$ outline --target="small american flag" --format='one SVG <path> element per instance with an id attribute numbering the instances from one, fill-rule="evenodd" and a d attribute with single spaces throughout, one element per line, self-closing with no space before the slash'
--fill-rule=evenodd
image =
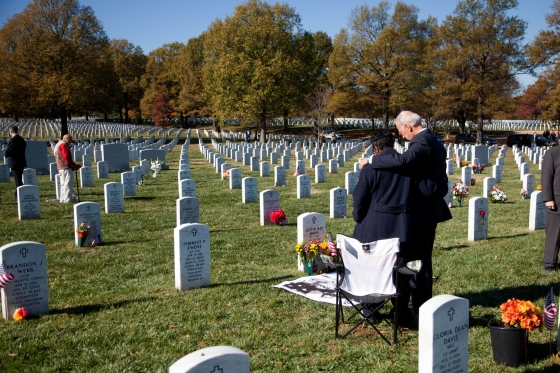
<path id="1" fill-rule="evenodd" d="M 336 246 L 333 239 L 331 232 L 328 232 L 327 236 L 328 240 L 328 248 L 332 254 L 336 254 Z"/>
<path id="2" fill-rule="evenodd" d="M 554 293 L 552 287 L 549 293 L 548 293 L 545 301 L 544 314 L 544 324 L 546 328 L 550 330 L 554 329 L 557 310 L 556 306 L 554 302 Z"/>
<path id="3" fill-rule="evenodd" d="M 296 169 L 295 173 L 294 174 L 295 178 L 296 177 L 300 175 L 300 170 L 299 165 Z"/>

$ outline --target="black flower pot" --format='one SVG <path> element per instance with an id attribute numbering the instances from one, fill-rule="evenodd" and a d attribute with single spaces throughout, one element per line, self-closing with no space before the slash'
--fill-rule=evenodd
<path id="1" fill-rule="evenodd" d="M 494 361 L 499 364 L 515 367 L 527 363 L 528 334 L 528 330 L 520 328 L 504 327 L 502 322 L 490 322 L 489 324 L 492 348 Z"/>

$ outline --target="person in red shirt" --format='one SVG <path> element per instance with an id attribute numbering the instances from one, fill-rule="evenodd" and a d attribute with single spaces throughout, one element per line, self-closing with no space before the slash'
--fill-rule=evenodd
<path id="1" fill-rule="evenodd" d="M 60 183 L 60 203 L 67 203 L 72 202 L 73 188 L 73 170 L 78 170 L 81 166 L 76 164 L 72 159 L 69 145 L 72 141 L 72 136 L 66 133 L 55 147 L 54 153 L 59 173 Z"/>

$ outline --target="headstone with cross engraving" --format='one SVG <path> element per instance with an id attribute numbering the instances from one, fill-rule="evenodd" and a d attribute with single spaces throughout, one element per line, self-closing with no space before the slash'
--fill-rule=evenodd
<path id="1" fill-rule="evenodd" d="M 229 185 L 230 189 L 241 189 L 242 187 L 242 173 L 240 168 L 231 168 L 230 170 L 230 174 Z"/>
<path id="2" fill-rule="evenodd" d="M 2 306 L 2 314 L 5 320 L 12 320 L 14 313 L 18 308 L 23 307 L 28 312 L 30 316 L 37 316 L 49 313 L 48 282 L 46 256 L 46 249 L 45 245 L 40 243 L 27 241 L 22 241 L 10 243 L 0 247 L 0 262 L 4 267 L 4 271 L 9 274 L 13 274 L 14 280 L 1 290 Z"/>
<path id="3" fill-rule="evenodd" d="M 313 240 L 319 240 L 323 241 L 325 239 L 326 231 L 326 218 L 324 214 L 314 212 L 302 213 L 297 218 L 297 243 L 307 242 Z M 325 268 L 325 266 L 321 259 L 316 260 L 317 269 L 321 270 Z M 303 272 L 304 270 L 303 262 L 298 259 L 298 270 Z"/>
<path id="4" fill-rule="evenodd" d="M 285 186 L 286 184 L 286 169 L 282 166 L 277 166 L 274 168 L 275 182 L 275 186 Z"/>
<path id="5" fill-rule="evenodd" d="M 199 206 L 199 202 L 198 198 L 194 197 L 183 197 L 176 200 L 176 208 L 177 226 L 188 223 L 200 223 Z"/>
<path id="6" fill-rule="evenodd" d="M 252 177 L 246 177 L 242 179 L 242 203 L 258 203 L 258 194 L 257 187 L 258 183 L 256 178 Z"/>
<path id="7" fill-rule="evenodd" d="M 112 213 L 120 213 L 124 212 L 124 191 L 123 184 L 116 182 L 110 182 L 105 184 L 104 185 L 104 189 L 105 211 L 107 214 Z"/>
<path id="8" fill-rule="evenodd" d="M 136 188 L 137 184 L 136 179 L 137 179 L 136 174 L 130 171 L 125 172 L 121 173 L 121 182 L 123 186 L 124 194 L 124 196 L 136 196 Z"/>
<path id="9" fill-rule="evenodd" d="M 99 162 L 97 162 L 97 177 L 100 178 L 108 178 L 108 166 L 107 162 L 101 161 Z"/>
<path id="10" fill-rule="evenodd" d="M 347 190 L 343 188 L 334 188 L 330 190 L 330 218 L 343 218 L 347 217 Z"/>
<path id="11" fill-rule="evenodd" d="M 265 190 L 260 193 L 260 226 L 269 225 L 274 225 L 270 218 L 270 214 L 280 208 L 280 199 L 279 192 L 275 190 L 269 189 L 270 190 Z"/>
<path id="12" fill-rule="evenodd" d="M 184 179 L 179 182 L 179 198 L 186 197 L 196 197 L 196 184 L 195 180 L 189 179 Z"/>
<path id="13" fill-rule="evenodd" d="M 33 185 L 38 186 L 36 176 L 36 170 L 31 168 L 25 168 L 23 171 L 23 176 L 22 174 L 23 180 L 23 184 L 26 185 Z"/>
<path id="14" fill-rule="evenodd" d="M 474 197 L 469 200 L 468 225 L 468 241 L 475 241 L 485 239 L 487 239 L 488 225 L 488 218 L 489 214 L 488 207 L 488 199 L 483 197 Z"/>
<path id="15" fill-rule="evenodd" d="M 102 243 L 101 208 L 99 204 L 94 202 L 82 202 L 74 205 L 74 220 L 75 242 L 78 246 L 78 234 L 75 230 L 83 223 L 90 228 L 84 244 L 90 244 L 95 240 L 97 244 Z"/>
<path id="16" fill-rule="evenodd" d="M 39 189 L 37 186 L 31 185 L 24 185 L 17 188 L 18 216 L 19 220 L 34 219 L 40 219 L 40 210 Z"/>
<path id="17" fill-rule="evenodd" d="M 468 372 L 468 345 L 469 323 L 469 300 L 451 295 L 445 294 L 434 297 L 423 304 L 419 309 L 419 329 L 418 340 L 419 352 L 418 369 L 419 373 L 437 372 L 442 373 L 451 373 Z"/>
<path id="18" fill-rule="evenodd" d="M 249 354 L 235 347 L 223 346 L 214 346 L 195 351 L 175 362 L 169 369 L 169 373 L 250 373 L 250 359 Z"/>
<path id="19" fill-rule="evenodd" d="M 175 287 L 182 291 L 185 291 L 194 288 L 210 286 L 210 249 L 209 226 L 196 223 L 188 223 L 179 226 L 174 229 L 174 245 Z"/>
<path id="20" fill-rule="evenodd" d="M 303 174 L 305 175 L 301 175 L 297 176 L 297 185 L 296 189 L 297 193 L 296 194 L 298 199 L 306 198 L 310 198 L 311 196 L 311 186 L 310 177 L 311 176 Z"/>
<path id="21" fill-rule="evenodd" d="M 81 168 L 80 168 L 79 172 L 80 178 L 80 187 L 93 187 L 94 185 L 93 169 L 90 167 L 85 166 Z"/>
<path id="22" fill-rule="evenodd" d="M 358 181 L 358 177 L 357 173 L 353 171 L 350 171 L 345 173 L 345 185 L 347 190 L 349 194 L 352 194 L 356 186 Z"/>

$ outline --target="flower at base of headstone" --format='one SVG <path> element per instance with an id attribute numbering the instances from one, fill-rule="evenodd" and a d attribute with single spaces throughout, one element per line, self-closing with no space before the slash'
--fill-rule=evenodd
<path id="1" fill-rule="evenodd" d="M 541 184 L 538 184 L 536 188 L 538 190 L 542 190 L 542 188 Z"/>
<path id="2" fill-rule="evenodd" d="M 492 202 L 493 203 L 505 203 L 508 199 L 503 190 L 500 189 L 498 184 L 495 184 L 488 198 L 488 200 Z"/>
<path id="3" fill-rule="evenodd" d="M 485 216 L 486 212 L 484 210 L 480 210 L 479 215 L 481 216 L 482 224 L 485 224 Z"/>
<path id="4" fill-rule="evenodd" d="M 278 225 L 286 225 L 288 222 L 286 218 L 286 216 L 283 210 L 281 209 L 275 211 L 270 214 L 270 220 L 274 223 Z"/>
<path id="5" fill-rule="evenodd" d="M 476 181 L 476 179 L 475 178 L 471 178 L 471 182 L 470 185 L 473 186 L 475 185 Z"/>
<path id="6" fill-rule="evenodd" d="M 98 237 L 97 235 L 91 243 L 91 245 L 92 247 L 97 245 L 98 243 L 99 245 L 100 239 L 100 235 L 98 235 Z"/>
<path id="7" fill-rule="evenodd" d="M 528 191 L 526 191 L 523 187 L 520 192 L 520 194 L 523 200 L 524 199 L 529 199 L 530 197 Z"/>
<path id="8" fill-rule="evenodd" d="M 230 174 L 230 170 L 226 170 L 223 174 L 223 176 L 225 180 L 229 180 Z"/>
<path id="9" fill-rule="evenodd" d="M 168 148 L 168 152 L 171 152 L 173 150 L 170 148 Z"/>
<path id="10" fill-rule="evenodd" d="M 20 321 L 28 317 L 29 313 L 22 307 L 15 310 L 13 317 L 14 321 Z"/>
<path id="11" fill-rule="evenodd" d="M 460 181 L 456 181 L 458 182 L 455 182 L 453 187 L 452 194 L 453 198 L 455 199 L 459 197 L 464 198 L 462 197 L 466 197 L 469 195 L 469 191 L 467 186 L 462 182 Z"/>
<path id="12" fill-rule="evenodd" d="M 76 230 L 77 234 L 78 232 L 78 237 L 85 237 L 89 234 L 90 230 L 90 226 L 86 226 L 85 223 L 81 223 Z"/>
<path id="13" fill-rule="evenodd" d="M 529 301 L 525 301 L 512 298 L 500 306 L 502 321 L 505 327 L 514 327 L 526 329 L 532 332 L 536 328 L 542 331 L 543 323 L 543 318 L 541 309 Z"/>
<path id="14" fill-rule="evenodd" d="M 159 161 L 159 157 L 158 159 L 152 161 L 151 164 L 150 170 L 153 172 L 153 177 L 155 178 L 161 171 L 164 163 L 163 161 Z"/>

